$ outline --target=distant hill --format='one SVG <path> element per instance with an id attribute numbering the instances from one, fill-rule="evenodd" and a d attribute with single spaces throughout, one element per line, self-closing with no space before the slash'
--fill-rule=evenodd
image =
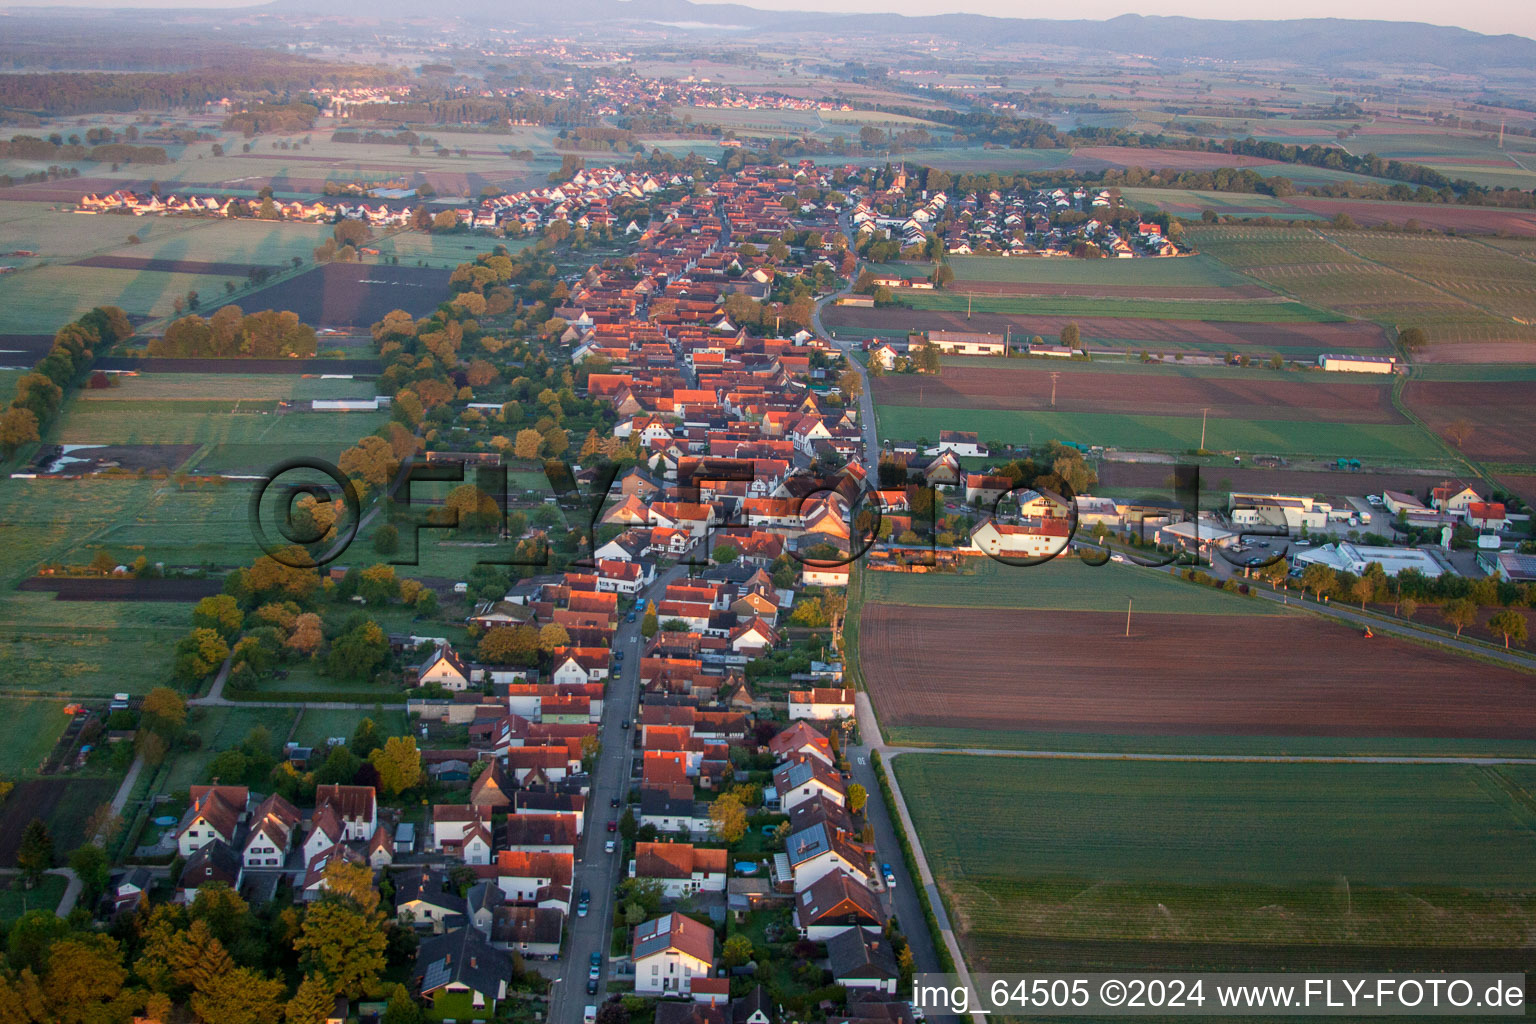
<path id="1" fill-rule="evenodd" d="M 503 0 L 462 0 L 451 9 L 459 17 L 481 23 L 569 28 L 573 25 L 639 23 L 764 30 L 780 33 L 827 31 L 861 35 L 924 34 L 963 40 L 983 38 L 993 43 L 1042 43 L 1168 58 L 1223 58 L 1243 60 L 1291 60 L 1326 65 L 1348 61 L 1430 65 L 1458 71 L 1536 67 L 1536 41 L 1515 35 L 1489 36 L 1466 30 L 1418 23 L 1332 19 L 1222 21 L 1177 17 L 1126 15 L 1105 21 L 996 18 L 969 14 L 942 14 L 920 17 L 767 11 L 740 4 L 693 3 L 688 0 L 565 0 L 557 4 L 507 2 Z M 424 10 L 416 0 L 329 0 L 325 12 L 365 17 L 421 18 Z M 313 12 L 312 0 L 276 0 L 271 9 Z"/>
<path id="2" fill-rule="evenodd" d="M 225 22 L 231 15 L 269 12 L 316 17 L 440 23 L 566 31 L 575 28 L 657 25 L 735 34 L 883 36 L 930 36 L 961 41 L 983 39 L 994 44 L 1042 44 L 1161 58 L 1207 58 L 1246 61 L 1293 61 L 1324 68 L 1350 64 L 1422 65 L 1454 72 L 1483 72 L 1496 69 L 1536 72 L 1536 40 L 1510 34 L 1492 36 L 1461 29 L 1410 22 L 1322 19 L 1220 21 L 1180 17 L 1125 15 L 1104 21 L 1003 18 L 966 14 L 912 16 L 769 11 L 737 3 L 697 3 L 690 0 L 562 0 L 557 4 L 526 0 L 459 0 L 445 9 L 425 7 L 417 0 L 282 0 L 262 6 L 232 9 L 176 10 L 176 20 L 184 26 Z M 10 4 L 0 0 L 0 9 L 19 21 L 78 22 L 102 31 L 119 22 L 140 29 L 151 16 L 172 13 L 113 7 L 109 0 L 97 9 Z"/>

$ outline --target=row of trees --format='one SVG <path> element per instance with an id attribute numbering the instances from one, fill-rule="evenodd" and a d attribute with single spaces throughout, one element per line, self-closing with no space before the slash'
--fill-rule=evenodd
<path id="1" fill-rule="evenodd" d="M 317 348 L 317 336 L 313 328 L 302 322 L 295 312 L 268 310 L 246 315 L 237 305 L 225 305 L 206 318 L 195 314 L 182 317 L 172 322 L 161 337 L 150 339 L 147 349 L 150 356 L 185 358 L 254 358 L 313 357 Z"/>
<path id="2" fill-rule="evenodd" d="M 94 308 L 57 332 L 47 354 L 17 382 L 15 396 L 10 405 L 0 416 L 0 449 L 8 459 L 21 444 L 39 440 L 41 433 L 57 414 L 61 407 L 66 389 L 77 384 L 91 366 L 98 346 L 124 340 L 132 335 L 133 329 L 124 311 L 114 305 Z"/>
<path id="3" fill-rule="evenodd" d="M 201 887 L 191 905 L 159 904 L 118 919 L 107 932 L 90 931 L 89 914 L 62 920 L 43 910 L 23 915 L 10 929 L 6 962 L 0 973 L 0 1016 L 17 1024 L 115 1024 L 136 1016 L 167 1023 L 189 1013 L 200 1020 L 234 1024 L 324 1024 L 338 997 L 387 999 L 386 1024 L 419 1024 L 422 1014 L 403 987 L 384 983 L 386 972 L 406 966 L 417 944 L 414 936 L 385 917 L 370 868 L 338 863 L 327 870 L 328 889 L 320 900 L 304 908 L 271 903 L 255 911 L 236 893 L 221 884 Z"/>

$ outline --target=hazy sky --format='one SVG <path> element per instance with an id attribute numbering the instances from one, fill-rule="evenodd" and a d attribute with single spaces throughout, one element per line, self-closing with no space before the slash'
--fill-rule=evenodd
<path id="1" fill-rule="evenodd" d="M 1441 0 L 1290 0 L 1282 5 L 1235 4 L 1228 0 L 1077 0 L 1069 5 L 1019 3 L 1012 0 L 834 0 L 822 4 L 801 0 L 738 0 L 748 6 L 771 9 L 849 11 L 916 15 L 955 11 L 1016 18 L 1105 19 L 1124 14 L 1178 16 L 1219 19 L 1306 18 L 1334 18 L 1421 22 L 1436 25 L 1450 25 L 1488 34 L 1512 33 L 1536 39 L 1536 5 L 1527 0 L 1489 0 L 1448 6 Z M 723 0 L 695 0 L 699 2 L 719 2 Z"/>
<path id="2" fill-rule="evenodd" d="M 1422 22 L 1439 25 L 1452 25 L 1490 34 L 1512 33 L 1536 39 L 1536 5 L 1527 0 L 1484 0 L 1447 6 L 1442 0 L 1291 0 L 1279 8 L 1234 4 L 1229 0 L 1079 0 L 1069 5 L 1019 3 L 1015 0 L 774 0 L 736 0 L 754 7 L 773 9 L 919 14 L 960 11 L 1001 16 L 1099 19 L 1130 13 L 1149 15 L 1177 15 L 1201 18 L 1328 17 Z M 247 0 L 53 0 L 52 5 L 106 7 L 201 8 L 250 6 Z M 0 0 L 0 9 L 19 4 L 16 0 Z M 324 10 L 326 0 L 315 0 L 316 10 Z M 512 5 L 542 0 L 509 0 Z M 696 0 L 700 2 L 720 2 L 724 0 Z"/>

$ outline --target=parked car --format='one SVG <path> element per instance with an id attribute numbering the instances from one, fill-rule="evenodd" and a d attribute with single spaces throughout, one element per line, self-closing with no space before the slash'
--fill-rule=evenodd
<path id="1" fill-rule="evenodd" d="M 590 1004 L 584 1007 L 583 1014 L 583 1024 L 595 1024 L 596 1019 L 597 1007 Z"/>
<path id="2" fill-rule="evenodd" d="M 882 875 L 886 885 L 889 889 L 894 889 L 896 881 L 893 871 L 888 863 L 882 863 Z"/>
<path id="3" fill-rule="evenodd" d="M 616 848 L 616 844 L 614 840 L 607 840 L 604 847 L 605 853 L 611 854 L 615 852 Z"/>
<path id="4" fill-rule="evenodd" d="M 623 730 L 628 730 L 630 727 L 630 720 L 624 719 L 621 724 Z"/>
<path id="5" fill-rule="evenodd" d="M 587 994 L 596 994 L 598 990 L 598 979 L 589 977 L 586 984 L 586 988 Z"/>
<path id="6" fill-rule="evenodd" d="M 608 823 L 608 831 L 611 833 L 616 831 L 619 823 L 615 820 L 610 820 Z"/>
<path id="7" fill-rule="evenodd" d="M 632 623 L 636 621 L 636 614 L 633 610 L 628 613 L 626 618 L 626 622 Z"/>
<path id="8" fill-rule="evenodd" d="M 617 808 L 621 806 L 621 801 L 619 797 L 616 796 L 610 799 L 610 807 Z"/>

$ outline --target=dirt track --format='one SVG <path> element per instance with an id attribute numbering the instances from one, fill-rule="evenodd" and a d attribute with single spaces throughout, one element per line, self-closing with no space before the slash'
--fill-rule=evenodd
<path id="1" fill-rule="evenodd" d="M 1250 355 L 1271 354 L 1280 349 L 1302 347 L 1315 351 L 1386 349 L 1388 341 L 1381 327 L 1361 322 L 1276 324 L 1102 317 L 1035 316 L 976 313 L 968 321 L 963 312 L 919 311 L 897 308 L 874 309 L 834 305 L 823 314 L 823 322 L 830 328 L 851 327 L 886 331 L 897 337 L 910 331 L 949 330 L 996 334 L 1000 339 L 1011 326 L 1013 337 L 1022 340 L 1034 334 L 1054 339 L 1068 322 L 1078 323 L 1084 339 L 1158 351 L 1192 350 L 1191 342 L 1243 351 Z"/>
<path id="2" fill-rule="evenodd" d="M 1061 373 L 1055 386 L 1057 411 L 1181 416 L 1196 413 L 1203 407 L 1227 418 L 1377 423 L 1399 423 L 1405 420 L 1393 409 L 1386 381 L 1342 380 L 1298 381 L 1270 371 L 1253 371 L 1250 379 L 1091 371 Z M 961 408 L 1050 410 L 1053 367 L 1039 360 L 1020 360 L 1018 368 L 945 366 L 938 380 L 924 375 L 889 375 L 873 380 L 875 398 L 880 404 Z"/>
<path id="3" fill-rule="evenodd" d="M 865 605 L 861 626 L 862 668 L 881 720 L 892 725 L 1129 734 L 1486 738 L 1528 739 L 1536 733 L 1536 676 L 1479 664 L 1436 650 L 1380 637 L 1367 641 L 1351 628 L 1302 616 L 1219 616 L 1142 613 L 1134 618 L 1131 638 L 1122 637 L 1126 618 L 1122 614 L 874 605 Z"/>

